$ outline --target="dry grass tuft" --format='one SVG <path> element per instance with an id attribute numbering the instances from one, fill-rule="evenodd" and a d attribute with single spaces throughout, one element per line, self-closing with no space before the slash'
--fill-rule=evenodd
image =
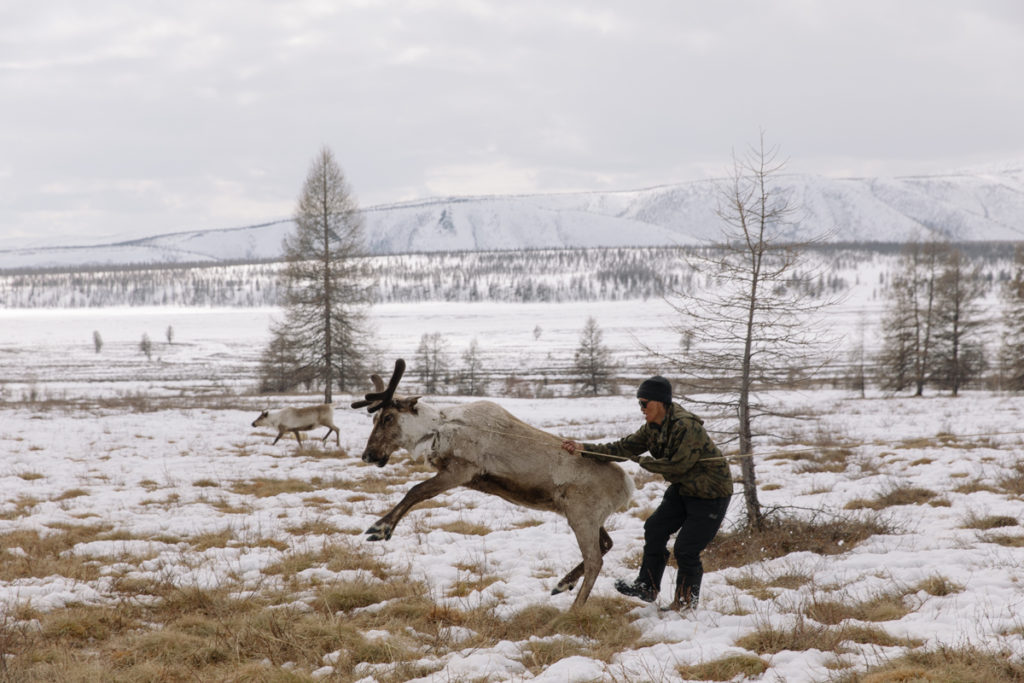
<path id="1" fill-rule="evenodd" d="M 828 600 L 814 600 L 802 610 L 804 615 L 822 624 L 835 625 L 847 620 L 874 622 L 898 620 L 913 610 L 905 604 L 903 592 L 886 592 L 874 596 L 867 600 L 859 602 Z"/>
<path id="2" fill-rule="evenodd" d="M 956 648 L 944 647 L 930 651 L 911 651 L 862 673 L 856 672 L 844 675 L 837 683 L 910 683 L 918 681 L 932 683 L 961 683 L 969 681 L 981 681 L 1019 682 L 1024 681 L 1024 662 L 1013 658 L 1012 653 L 985 651 L 969 645 Z"/>
<path id="3" fill-rule="evenodd" d="M 81 581 L 95 580 L 100 575 L 100 568 L 92 558 L 84 557 L 68 552 L 78 544 L 101 540 L 116 540 L 124 536 L 112 533 L 110 525 L 79 526 L 73 525 L 52 525 L 50 529 L 59 529 L 54 533 L 41 533 L 35 530 L 19 530 L 0 535 L 0 549 L 20 549 L 15 553 L 5 552 L 0 567 L 0 581 L 15 581 L 19 579 L 36 578 L 58 575 Z"/>
<path id="4" fill-rule="evenodd" d="M 898 646 L 909 647 L 920 646 L 919 642 L 908 639 L 897 638 L 876 627 L 853 624 L 846 624 L 836 627 L 810 623 L 799 615 L 792 625 L 785 627 L 777 627 L 770 624 L 763 625 L 752 633 L 738 639 L 735 644 L 740 647 L 762 654 L 774 654 L 786 650 L 803 651 L 813 649 L 840 654 L 845 654 L 854 650 L 846 643 L 871 644 L 886 647 Z"/>
<path id="5" fill-rule="evenodd" d="M 962 526 L 962 528 L 966 528 L 982 530 L 989 530 L 999 528 L 1018 526 L 1019 522 L 1016 518 L 1005 515 L 990 515 L 980 516 L 972 511 L 965 516 Z"/>
<path id="6" fill-rule="evenodd" d="M 461 520 L 456 521 L 444 524 L 438 527 L 441 530 L 456 534 L 485 536 L 492 532 L 491 528 L 483 524 Z"/>
<path id="7" fill-rule="evenodd" d="M 768 670 L 769 666 L 763 659 L 750 655 L 733 655 L 716 660 L 695 665 L 677 667 L 677 671 L 684 680 L 710 681 L 753 680 Z"/>
<path id="8" fill-rule="evenodd" d="M 1001 491 L 994 486 L 989 482 L 978 480 L 972 480 L 956 486 L 952 490 L 953 492 L 965 495 L 980 492 L 1000 493 Z"/>
<path id="9" fill-rule="evenodd" d="M 314 535 L 323 536 L 329 536 L 343 532 L 333 523 L 323 519 L 318 518 L 316 519 L 306 520 L 299 524 L 288 526 L 284 530 L 293 535 L 300 536 Z"/>
<path id="10" fill-rule="evenodd" d="M 923 580 L 912 589 L 915 591 L 923 591 L 931 595 L 939 597 L 955 594 L 963 591 L 964 587 L 951 581 L 945 577 L 940 575 L 933 575 Z"/>
<path id="11" fill-rule="evenodd" d="M 1015 536 L 1003 534 L 993 534 L 982 539 L 986 542 L 994 543 L 1005 547 L 1016 548 L 1024 547 L 1024 536 Z"/>
<path id="12" fill-rule="evenodd" d="M 732 586 L 748 593 L 759 600 L 769 600 L 776 597 L 776 592 L 770 589 L 794 590 L 813 581 L 813 577 L 808 575 L 795 572 L 790 572 L 774 577 L 763 577 L 751 569 L 739 576 L 726 579 L 727 583 Z"/>
<path id="13" fill-rule="evenodd" d="M 703 558 L 706 570 L 715 571 L 723 568 L 744 566 L 767 559 L 781 557 L 791 552 L 808 551 L 824 555 L 832 555 L 847 551 L 872 535 L 894 533 L 894 528 L 883 520 L 876 518 L 835 518 L 823 521 L 817 518 L 806 519 L 780 514 L 767 515 L 761 530 L 746 527 L 734 532 L 720 532 L 704 552 Z"/>
<path id="14" fill-rule="evenodd" d="M 938 495 L 927 488 L 896 484 L 882 492 L 873 499 L 857 499 L 847 502 L 845 509 L 863 509 L 880 510 L 890 507 L 902 505 L 917 505 L 929 503 Z"/>
<path id="15" fill-rule="evenodd" d="M 289 493 L 304 493 L 317 490 L 317 486 L 309 481 L 291 478 L 285 479 L 258 478 L 246 482 L 242 481 L 234 482 L 229 489 L 234 493 L 244 495 L 251 495 L 261 498 L 274 496 Z"/>
<path id="16" fill-rule="evenodd" d="M 1011 468 L 1009 472 L 997 479 L 996 484 L 1001 491 L 1013 495 L 1020 496 L 1024 495 L 1024 462 L 1017 461 Z"/>

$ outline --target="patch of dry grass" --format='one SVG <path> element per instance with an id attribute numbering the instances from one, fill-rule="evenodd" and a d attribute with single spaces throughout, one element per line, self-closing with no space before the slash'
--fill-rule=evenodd
<path id="1" fill-rule="evenodd" d="M 970 494 L 980 492 L 1000 493 L 1001 491 L 989 482 L 978 479 L 965 482 L 953 488 L 952 491 L 959 494 Z"/>
<path id="2" fill-rule="evenodd" d="M 1024 663 L 1008 652 L 986 651 L 970 645 L 958 647 L 943 647 L 928 651 L 913 650 L 866 671 L 849 673 L 838 679 L 837 683 L 912 683 L 917 681 L 932 683 L 994 682 L 1017 683 L 1024 681 Z"/>
<path id="3" fill-rule="evenodd" d="M 999 528 L 1018 526 L 1019 522 L 1016 518 L 1005 515 L 980 515 L 972 511 L 965 516 L 962 524 L 962 528 L 982 530 L 989 530 Z"/>
<path id="4" fill-rule="evenodd" d="M 7 581 L 29 578 L 37 578 L 58 575 L 81 581 L 95 580 L 100 575 L 100 567 L 90 558 L 68 552 L 78 544 L 102 540 L 126 540 L 111 531 L 111 525 L 52 525 L 53 533 L 41 533 L 36 530 L 17 530 L 0 535 L 0 547 L 7 550 L 0 565 L 0 580 Z M 9 551 L 17 548 L 16 552 Z"/>
<path id="5" fill-rule="evenodd" d="M 769 623 L 763 624 L 753 632 L 738 639 L 735 644 L 740 647 L 761 654 L 773 654 L 787 650 L 802 651 L 814 649 L 840 654 L 844 654 L 854 651 L 848 643 L 871 644 L 886 647 L 900 646 L 905 647 L 916 647 L 920 645 L 919 641 L 892 636 L 880 628 L 855 624 L 843 624 L 839 626 L 828 626 L 809 622 L 799 615 L 790 626 L 775 626 Z"/>
<path id="6" fill-rule="evenodd" d="M 919 505 L 931 502 L 939 494 L 926 488 L 900 484 L 896 484 L 879 493 L 876 497 L 869 499 L 860 498 L 849 501 L 844 508 L 853 510 L 860 509 L 882 510 L 890 507 L 904 505 Z"/>
<path id="7" fill-rule="evenodd" d="M 987 542 L 994 543 L 1005 547 L 1016 548 L 1024 547 L 1024 536 L 1016 536 L 1004 534 L 992 534 L 981 539 Z"/>
<path id="8" fill-rule="evenodd" d="M 767 515 L 760 530 L 747 527 L 731 532 L 720 532 L 704 552 L 703 559 L 707 572 L 724 568 L 744 566 L 799 551 L 808 551 L 824 555 L 833 555 L 850 550 L 860 542 L 873 535 L 894 533 L 894 528 L 884 520 L 875 516 L 863 518 L 856 517 L 804 518 L 778 513 Z"/>
<path id="9" fill-rule="evenodd" d="M 285 527 L 285 531 L 293 535 L 300 536 L 314 535 L 323 536 L 328 536 L 340 533 L 342 532 L 335 524 L 321 518 L 306 520 L 299 524 L 292 525 Z"/>
<path id="10" fill-rule="evenodd" d="M 951 581 L 947 578 L 941 575 L 936 574 L 926 578 L 913 587 L 913 591 L 923 591 L 934 596 L 940 597 L 962 592 L 964 587 Z"/>
<path id="11" fill-rule="evenodd" d="M 754 680 L 768 670 L 769 666 L 765 661 L 752 655 L 744 655 L 733 655 L 695 665 L 679 666 L 676 670 L 684 680 L 708 681 Z"/>
<path id="12" fill-rule="evenodd" d="M 799 572 L 788 572 L 775 577 L 766 577 L 750 569 L 739 576 L 725 578 L 728 584 L 751 595 L 760 600 L 771 600 L 778 594 L 773 589 L 795 590 L 813 581 L 813 577 Z"/>
<path id="13" fill-rule="evenodd" d="M 28 516 L 32 514 L 32 510 L 40 503 L 40 500 L 32 496 L 20 494 L 17 498 L 7 504 L 13 505 L 11 509 L 0 513 L 0 519 L 5 520 L 13 520 Z"/>
<path id="14" fill-rule="evenodd" d="M 996 484 L 1001 491 L 1012 495 L 1019 496 L 1024 495 L 1024 462 L 1018 461 L 1004 474 L 996 480 Z"/>
<path id="15" fill-rule="evenodd" d="M 451 533 L 466 535 L 475 535 L 484 536 L 491 533 L 492 529 L 486 525 L 465 520 L 457 520 L 455 521 L 440 525 L 438 529 Z"/>
<path id="16" fill-rule="evenodd" d="M 880 592 L 866 600 L 856 602 L 849 600 L 815 599 L 802 610 L 802 614 L 822 624 L 836 625 L 848 620 L 874 622 L 898 620 L 913 610 L 904 601 L 905 594 L 900 591 Z"/>

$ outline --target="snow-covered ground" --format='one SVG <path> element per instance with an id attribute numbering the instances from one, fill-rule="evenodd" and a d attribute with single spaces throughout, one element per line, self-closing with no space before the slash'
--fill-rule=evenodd
<path id="1" fill-rule="evenodd" d="M 353 457 L 322 457 L 319 443 L 300 453 L 291 439 L 273 445 L 270 431 L 249 426 L 266 399 L 251 395 L 251 372 L 264 343 L 271 310 L 121 310 L 0 312 L 0 535 L 18 529 L 51 530 L 89 521 L 110 524 L 123 540 L 83 542 L 71 552 L 94 557 L 145 556 L 130 575 L 173 575 L 178 582 L 211 587 L 230 575 L 257 587 L 267 580 L 261 572 L 290 551 L 320 544 L 323 536 L 295 534 L 294 529 L 314 520 L 354 535 L 379 519 L 423 473 L 410 469 L 409 481 L 369 497 L 336 485 L 314 493 L 287 492 L 261 497 L 236 484 L 266 479 L 362 483 L 383 473 Z M 767 623 L 785 626 L 813 600 L 863 601 L 895 587 L 905 589 L 939 576 L 958 588 L 941 597 L 921 590 L 905 594 L 906 615 L 872 624 L 895 636 L 918 640 L 924 649 L 970 644 L 1023 657 L 1024 549 L 1005 540 L 1022 536 L 1016 523 L 986 531 L 973 522 L 986 518 L 1023 519 L 1024 501 L 998 483 L 1016 473 L 1024 447 L 1024 397 L 973 392 L 956 399 L 935 395 L 914 399 L 822 391 L 772 395 L 779 405 L 814 415 L 813 419 L 760 425 L 786 441 L 760 440 L 759 493 L 763 505 L 882 516 L 897 532 L 872 537 L 843 554 L 824 556 L 803 552 L 706 574 L 701 610 L 687 617 L 638 602 L 634 613 L 644 636 L 637 648 L 620 652 L 609 663 L 575 656 L 535 675 L 514 656 L 524 642 L 442 654 L 442 669 L 428 680 L 680 681 L 676 667 L 746 652 L 736 641 Z M 439 596 L 446 596 L 472 563 L 500 579 L 466 596 L 437 599 L 466 604 L 496 603 L 511 612 L 535 604 L 568 608 L 573 595 L 548 595 L 560 575 L 578 561 L 578 549 L 564 520 L 463 489 L 443 496 L 444 506 L 411 511 L 389 542 L 364 544 L 375 556 L 394 567 L 408 567 Z M 674 344 L 661 302 L 619 304 L 386 306 L 374 310 L 381 340 L 391 353 L 410 356 L 423 332 L 444 331 L 458 353 L 472 340 L 526 364 L 550 354 L 572 353 L 586 317 L 596 316 L 611 346 L 636 354 L 634 336 L 656 344 Z M 640 413 L 629 395 L 603 398 L 495 399 L 525 421 L 559 435 L 594 440 L 617 438 L 640 425 Z M 86 582 L 55 576 L 0 582 L 0 615 L 28 602 L 38 611 L 113 600 L 109 576 Z M 642 543 L 643 510 L 656 506 L 665 484 L 640 475 L 633 507 L 609 519 L 614 545 L 592 595 L 614 595 L 613 578 L 632 576 Z M 836 654 L 812 649 L 760 655 L 770 666 L 761 681 L 825 681 L 834 671 Z M 368 415 L 346 408 L 351 396 L 335 400 L 342 450 L 358 455 L 371 429 Z M 780 451 L 818 446 L 828 440 L 850 449 L 841 466 L 808 470 L 806 459 L 779 457 Z M 852 501 L 871 500 L 900 487 L 919 487 L 935 494 L 924 502 L 892 505 L 880 511 L 843 509 Z M 187 552 L 172 541 L 228 530 L 236 537 L 257 536 L 284 544 L 232 544 Z M 903 647 L 850 643 L 843 662 L 856 669 L 899 654 Z M 751 576 L 766 581 L 795 573 L 810 579 L 798 587 L 772 587 L 770 595 L 742 588 Z M 487 525 L 487 534 L 461 534 L 444 528 L 461 521 Z M 121 406 L 161 397 L 161 410 L 146 413 Z M 155 344 L 152 361 L 139 354 L 138 340 L 146 332 Z M 190 407 L 190 396 L 221 395 L 217 406 Z M 734 529 L 744 513 L 738 496 L 723 528 Z M 102 405 L 76 403 L 80 397 L 127 399 Z M 0 547 L 0 563 L 24 551 Z M 105 346 L 96 354 L 92 331 L 100 330 Z M 447 396 L 428 399 L 443 404 L 467 399 Z M 318 676 L 331 673 L 328 652 Z M 165 342 L 166 327 L 174 328 L 174 344 Z M 312 402 L 311 396 L 279 399 Z"/>

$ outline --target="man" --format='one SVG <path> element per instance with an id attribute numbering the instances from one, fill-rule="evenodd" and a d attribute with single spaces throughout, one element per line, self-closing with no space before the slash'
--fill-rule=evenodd
<path id="1" fill-rule="evenodd" d="M 673 549 L 678 567 L 677 584 L 671 609 L 694 609 L 698 605 L 703 568 L 699 555 L 715 536 L 725 515 L 733 490 L 732 478 L 728 464 L 705 430 L 701 419 L 673 402 L 671 385 L 664 377 L 654 376 L 641 383 L 637 395 L 646 423 L 632 435 L 608 444 L 581 444 L 567 439 L 562 446 L 567 452 L 602 461 L 624 458 L 636 462 L 644 469 L 662 475 L 670 484 L 659 506 L 644 524 L 644 552 L 638 577 L 631 584 L 621 579 L 615 582 L 618 592 L 650 602 L 657 598 L 668 558 L 667 543 L 672 534 L 679 531 Z"/>

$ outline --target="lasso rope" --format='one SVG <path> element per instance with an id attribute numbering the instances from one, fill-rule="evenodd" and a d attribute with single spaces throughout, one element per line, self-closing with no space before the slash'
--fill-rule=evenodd
<path id="1" fill-rule="evenodd" d="M 701 459 L 702 462 L 717 460 L 728 460 L 752 457 L 756 455 L 764 457 L 778 455 L 792 455 L 817 452 L 831 448 L 835 449 L 846 448 L 845 446 L 836 446 L 832 447 L 817 447 L 798 449 L 777 450 L 759 453 L 737 453 Z M 557 439 L 561 441 L 569 440 L 579 444 L 575 439 L 568 439 L 551 434 L 544 438 L 524 436 L 522 434 L 476 426 L 474 429 L 502 436 L 513 437 L 556 447 L 564 451 L 560 444 L 549 443 L 551 439 Z M 1024 431 L 1010 431 L 1008 432 L 996 432 L 969 434 L 961 434 L 941 433 L 931 437 L 907 437 L 904 441 L 912 440 L 916 438 L 940 438 L 948 437 L 956 439 L 998 436 L 1006 436 L 1023 435 Z M 581 454 L 594 455 L 619 461 L 633 461 L 628 457 L 578 449 L 572 454 Z"/>

